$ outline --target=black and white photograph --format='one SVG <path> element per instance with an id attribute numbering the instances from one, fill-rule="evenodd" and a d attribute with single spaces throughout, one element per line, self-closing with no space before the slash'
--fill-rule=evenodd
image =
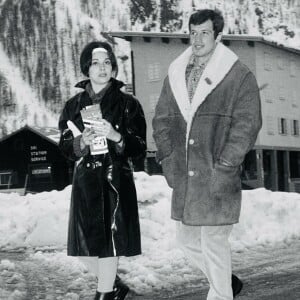
<path id="1" fill-rule="evenodd" d="M 0 300 L 300 300 L 300 0 L 0 0 Z"/>

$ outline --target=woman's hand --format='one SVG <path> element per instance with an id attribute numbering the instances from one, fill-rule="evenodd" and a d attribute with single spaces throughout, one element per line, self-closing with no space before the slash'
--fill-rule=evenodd
<path id="1" fill-rule="evenodd" d="M 115 142 L 119 142 L 121 139 L 121 134 L 115 130 L 112 126 L 107 120 L 103 119 L 102 120 L 102 121 L 92 127 L 97 137 L 98 136 L 104 136 L 108 139 Z"/>
<path id="2" fill-rule="evenodd" d="M 82 136 L 80 142 L 80 146 L 82 151 L 85 147 L 86 146 L 88 146 L 92 144 L 92 140 L 97 136 L 95 133 L 94 129 L 90 128 L 85 128 L 83 132 L 82 131 Z"/>

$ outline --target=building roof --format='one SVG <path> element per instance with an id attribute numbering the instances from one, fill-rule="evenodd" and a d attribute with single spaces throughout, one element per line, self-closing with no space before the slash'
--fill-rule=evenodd
<path id="1" fill-rule="evenodd" d="M 60 135 L 60 131 L 56 128 L 52 127 L 42 127 L 25 125 L 17 130 L 5 136 L 0 139 L 0 143 L 5 140 L 24 130 L 29 130 L 47 140 L 52 143 L 56 145 L 58 145 Z"/>
<path id="2" fill-rule="evenodd" d="M 122 38 L 128 41 L 132 41 L 132 38 L 136 37 L 140 37 L 145 39 L 149 41 L 153 38 L 161 38 L 163 42 L 169 39 L 181 39 L 186 44 L 189 40 L 189 35 L 186 33 L 181 33 L 159 32 L 147 32 L 141 31 L 143 32 L 125 31 L 112 31 L 107 33 L 108 34 L 113 37 Z M 291 52 L 295 53 L 300 55 L 300 49 L 285 46 L 274 41 L 270 41 L 266 39 L 261 35 L 249 35 L 241 34 L 243 35 L 229 34 L 225 34 L 222 36 L 222 40 L 233 41 L 259 42 L 278 48 Z"/>

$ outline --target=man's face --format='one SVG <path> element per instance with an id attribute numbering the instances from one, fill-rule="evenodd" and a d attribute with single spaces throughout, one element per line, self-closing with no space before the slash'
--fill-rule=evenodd
<path id="1" fill-rule="evenodd" d="M 190 29 L 190 42 L 192 46 L 192 50 L 194 55 L 196 56 L 203 57 L 203 58 L 209 55 L 215 47 L 216 43 L 214 36 L 213 24 L 211 20 L 207 20 L 207 21 L 199 25 L 197 25 L 191 24 Z"/>

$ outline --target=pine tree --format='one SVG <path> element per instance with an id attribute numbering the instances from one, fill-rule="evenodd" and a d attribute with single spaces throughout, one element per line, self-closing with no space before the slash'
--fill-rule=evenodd
<path id="1" fill-rule="evenodd" d="M 48 118 L 46 114 L 44 112 L 43 117 L 43 122 L 42 126 L 43 126 L 47 127 L 48 125 Z"/>
<path id="2" fill-rule="evenodd" d="M 197 8 L 194 0 L 192 0 L 192 11 L 195 11 Z"/>
<path id="3" fill-rule="evenodd" d="M 0 129 L 0 133 L 2 136 L 6 136 L 8 133 L 8 131 L 6 125 L 6 121 L 5 123 L 1 125 Z"/>
<path id="4" fill-rule="evenodd" d="M 34 126 L 38 126 L 38 116 L 36 112 L 35 111 L 33 118 L 33 120 Z"/>
<path id="5" fill-rule="evenodd" d="M 178 12 L 177 10 L 178 4 L 178 0 L 161 0 L 160 30 L 163 31 L 172 32 L 177 30 L 181 28 L 182 26 L 181 18 L 182 16 L 182 12 Z"/>
<path id="6" fill-rule="evenodd" d="M 12 123 L 12 132 L 16 131 L 18 129 L 17 126 L 17 121 L 15 118 Z"/>
<path id="7" fill-rule="evenodd" d="M 151 15 L 155 15 L 156 7 L 156 2 L 155 4 L 153 0 L 134 0 L 130 1 L 130 9 L 131 21 L 133 25 L 136 21 L 139 21 L 143 23 L 145 23 L 147 19 L 149 19 Z"/>
<path id="8" fill-rule="evenodd" d="M 22 107 L 22 110 L 20 118 L 22 124 L 26 124 L 28 120 L 27 121 L 28 115 L 28 108 L 26 104 L 25 103 Z"/>

